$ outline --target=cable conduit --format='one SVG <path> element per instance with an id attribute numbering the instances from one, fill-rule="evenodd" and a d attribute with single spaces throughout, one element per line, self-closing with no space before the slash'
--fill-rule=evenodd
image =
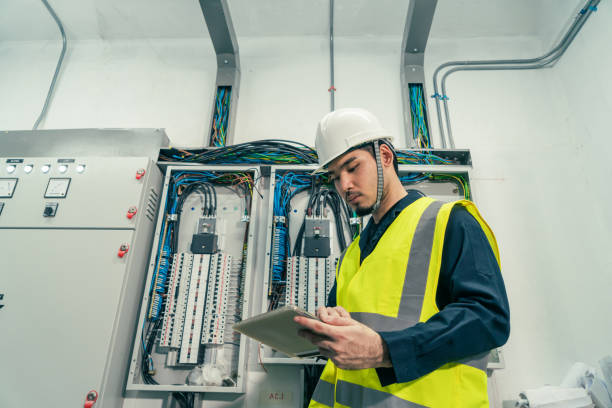
<path id="1" fill-rule="evenodd" d="M 67 45 L 66 37 L 63 25 L 61 21 L 47 0 L 41 0 L 44 5 L 55 21 L 60 31 L 62 38 L 62 48 L 56 67 L 45 101 L 43 108 L 33 127 L 33 131 L 37 129 L 41 121 L 45 118 L 51 98 L 53 94 L 54 90 L 66 51 Z"/>
<path id="2" fill-rule="evenodd" d="M 588 0 L 586 5 L 582 8 L 570 27 L 558 44 L 545 54 L 537 58 L 519 59 L 483 60 L 463 61 L 451 61 L 441 64 L 434 72 L 433 78 L 434 92 L 433 96 L 436 102 L 436 108 L 441 140 L 443 148 L 446 148 L 446 139 L 443 125 L 439 100 L 442 99 L 444 106 L 446 124 L 450 148 L 455 148 L 450 122 L 448 110 L 447 96 L 445 82 L 448 76 L 454 72 L 463 71 L 488 70 L 502 70 L 537 69 L 552 66 L 565 52 L 592 13 L 600 2 L 600 0 Z M 441 87 L 442 95 L 439 94 L 438 81 L 438 75 L 441 70 L 452 66 L 459 66 L 448 71 L 443 75 Z"/>

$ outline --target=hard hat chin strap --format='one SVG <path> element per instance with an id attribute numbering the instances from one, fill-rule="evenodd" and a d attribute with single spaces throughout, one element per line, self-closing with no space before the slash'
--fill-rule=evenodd
<path id="1" fill-rule="evenodd" d="M 381 204 L 382 192 L 383 194 L 384 179 L 382 165 L 380 155 L 380 150 L 378 141 L 373 141 L 377 171 L 377 195 L 375 204 L 371 207 L 372 213 L 377 211 Z"/>

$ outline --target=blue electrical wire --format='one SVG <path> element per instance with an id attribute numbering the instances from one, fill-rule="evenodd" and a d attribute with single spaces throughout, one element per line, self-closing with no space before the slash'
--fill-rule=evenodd
<path id="1" fill-rule="evenodd" d="M 276 173 L 273 203 L 273 209 L 274 223 L 272 249 L 272 283 L 283 283 L 283 275 L 285 272 L 286 259 L 290 253 L 290 244 L 288 234 L 288 218 L 287 209 L 290 208 L 290 203 L 294 196 L 300 192 L 312 186 L 313 177 L 310 175 L 287 172 L 283 174 Z"/>
<path id="2" fill-rule="evenodd" d="M 429 178 L 428 175 L 421 173 L 408 173 L 410 174 L 400 176 L 400 182 L 404 184 L 410 183 L 414 183 L 420 181 L 426 180 Z"/>
<path id="3" fill-rule="evenodd" d="M 166 293 L 168 276 L 170 269 L 170 261 L 171 253 L 170 242 L 174 227 L 172 222 L 162 224 L 159 237 L 159 245 L 162 246 L 162 251 L 157 256 L 155 262 L 155 273 L 152 278 L 150 285 L 149 295 L 151 304 L 149 320 L 157 320 L 161 314 L 163 302 L 163 294 Z M 173 174 L 174 180 L 187 176 L 173 183 L 168 193 L 164 209 L 164 214 L 171 215 L 177 214 L 179 200 L 178 199 L 178 188 L 184 185 L 188 185 L 195 182 L 200 182 L 218 179 L 219 175 L 209 171 L 178 171 Z M 167 230 L 164 226 L 167 225 Z"/>
<path id="4" fill-rule="evenodd" d="M 426 103 L 423 96 L 422 86 L 419 84 L 410 84 L 409 87 L 410 105 L 412 122 L 412 129 L 413 137 L 419 147 L 424 148 L 428 148 L 432 147 L 431 144 L 426 117 Z"/>

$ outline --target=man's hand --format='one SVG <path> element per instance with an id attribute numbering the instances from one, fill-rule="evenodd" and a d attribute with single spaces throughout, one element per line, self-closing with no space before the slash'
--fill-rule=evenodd
<path id="1" fill-rule="evenodd" d="M 339 305 L 333 308 L 320 307 L 317 312 L 320 321 L 304 317 L 295 317 L 294 321 L 304 327 L 298 334 L 307 339 L 319 348 L 320 353 L 334 362 L 336 366 L 342 369 L 360 369 L 392 366 L 389 357 L 387 347 L 380 335 L 370 328 L 351 318 L 349 313 Z"/>

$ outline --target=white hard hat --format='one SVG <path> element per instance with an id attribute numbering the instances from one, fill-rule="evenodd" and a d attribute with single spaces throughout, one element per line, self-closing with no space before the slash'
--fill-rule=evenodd
<path id="1" fill-rule="evenodd" d="M 325 168 L 329 163 L 349 150 L 365 143 L 377 140 L 385 139 L 392 143 L 393 138 L 387 130 L 383 128 L 378 119 L 370 112 L 360 108 L 344 108 L 329 113 L 324 116 L 318 124 L 316 136 L 315 145 L 319 161 L 319 166 L 312 174 L 325 172 Z"/>

